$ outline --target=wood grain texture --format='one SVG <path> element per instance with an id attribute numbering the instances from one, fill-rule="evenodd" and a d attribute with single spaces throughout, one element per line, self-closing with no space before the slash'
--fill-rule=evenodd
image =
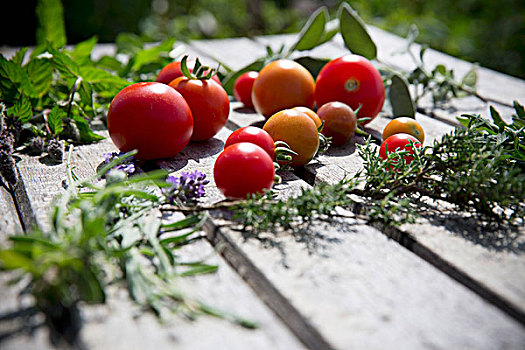
<path id="1" fill-rule="evenodd" d="M 189 278 L 181 282 L 186 290 L 196 293 L 195 297 L 201 297 L 204 301 L 225 311 L 236 313 L 246 318 L 260 323 L 261 327 L 252 331 L 244 329 L 228 322 L 202 316 L 192 323 L 177 317 L 170 318 L 164 326 L 154 317 L 147 313 L 140 312 L 123 289 L 111 287 L 107 305 L 93 306 L 83 306 L 82 311 L 85 320 L 81 335 L 84 342 L 89 349 L 141 349 L 145 347 L 192 349 L 196 347 L 204 349 L 230 348 L 235 349 L 265 349 L 270 348 L 289 349 L 302 348 L 299 342 L 289 333 L 287 329 L 255 295 L 252 291 L 205 240 L 181 250 L 181 256 L 192 260 L 209 255 L 209 262 L 219 265 L 219 273 Z M 48 214 L 49 207 L 55 197 L 63 191 L 61 182 L 65 175 L 65 164 L 52 165 L 39 158 L 22 157 L 18 165 L 20 176 L 25 188 L 26 195 L 37 222 L 41 227 L 49 227 Z M 98 144 L 75 147 L 71 161 L 79 178 L 86 178 L 95 174 L 97 166 L 103 161 L 105 153 L 117 150 L 108 138 Z M 213 148 L 208 145 L 195 144 L 195 152 L 200 155 L 209 154 Z M 223 147 L 221 142 L 217 147 Z M 181 168 L 187 165 L 181 163 Z"/>

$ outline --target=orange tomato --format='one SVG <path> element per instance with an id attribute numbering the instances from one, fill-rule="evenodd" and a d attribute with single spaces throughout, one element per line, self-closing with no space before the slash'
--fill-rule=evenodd
<path id="1" fill-rule="evenodd" d="M 390 121 L 385 127 L 382 134 L 382 139 L 385 140 L 390 136 L 395 134 L 404 133 L 409 134 L 415 137 L 422 143 L 424 142 L 425 136 L 424 130 L 421 126 L 415 119 L 407 117 L 399 117 Z"/>
<path id="2" fill-rule="evenodd" d="M 319 136 L 315 124 L 309 116 L 297 110 L 291 109 L 286 109 L 272 115 L 266 122 L 262 128 L 271 135 L 274 141 L 285 141 L 296 154 L 292 156 L 291 166 L 296 167 L 304 165 L 311 161 L 317 152 L 319 145 Z"/>
<path id="3" fill-rule="evenodd" d="M 315 81 L 309 71 L 297 62 L 287 59 L 281 59 L 272 62 L 267 65 L 259 72 L 259 76 L 255 81 L 252 91 L 252 100 L 256 111 L 267 118 L 279 111 L 297 106 L 304 106 L 313 109 L 314 103 Z"/>
<path id="4" fill-rule="evenodd" d="M 317 128 L 321 127 L 322 121 L 316 112 L 315 113 L 312 109 L 302 106 L 298 106 L 300 107 L 295 107 L 291 109 L 297 110 L 304 113 L 310 117 L 314 122 Z"/>

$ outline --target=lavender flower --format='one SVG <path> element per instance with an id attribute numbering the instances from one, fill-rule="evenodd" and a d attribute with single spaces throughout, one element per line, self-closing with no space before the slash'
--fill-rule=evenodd
<path id="1" fill-rule="evenodd" d="M 129 176 L 134 174 L 136 170 L 134 162 L 134 157 L 130 157 L 124 162 L 119 164 L 110 170 L 120 170 L 124 172 Z M 125 154 L 124 152 L 111 152 L 113 153 L 108 153 L 104 154 L 104 160 L 103 164 L 105 165 L 118 158 Z"/>
<path id="2" fill-rule="evenodd" d="M 181 177 L 169 176 L 166 180 L 171 186 L 164 190 L 164 192 L 169 202 L 173 204 L 178 197 L 183 203 L 190 204 L 195 202 L 199 198 L 205 196 L 205 185 L 209 183 L 209 180 L 206 180 L 206 175 L 196 170 L 193 172 L 182 172 Z"/>

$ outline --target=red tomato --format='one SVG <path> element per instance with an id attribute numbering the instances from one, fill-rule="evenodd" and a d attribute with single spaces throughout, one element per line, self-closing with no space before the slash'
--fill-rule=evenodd
<path id="1" fill-rule="evenodd" d="M 374 119 L 381 110 L 385 99 L 385 90 L 381 76 L 378 70 L 374 67 L 370 61 L 363 57 L 358 55 L 347 55 L 328 62 L 321 70 L 317 77 L 315 92 L 315 100 L 318 107 L 332 101 L 338 101 L 346 103 L 355 111 L 361 104 L 362 106 L 358 113 L 358 118 L 362 118 L 366 117 Z M 370 121 L 362 122 L 362 126 Z"/>
<path id="2" fill-rule="evenodd" d="M 157 77 L 155 81 L 161 83 L 168 84 L 175 79 L 179 77 L 183 76 L 183 74 L 180 67 L 181 63 L 180 61 L 175 61 L 168 64 L 162 68 Z M 216 74 L 211 78 L 221 85 L 221 83 Z M 196 63 L 194 62 L 187 63 L 192 66 L 188 68 L 191 73 L 193 70 L 193 65 Z"/>
<path id="3" fill-rule="evenodd" d="M 254 144 L 246 142 L 240 142 L 227 147 L 218 157 L 214 166 L 214 177 L 216 185 L 219 189 L 226 197 L 235 198 L 245 198 L 249 195 L 258 193 L 262 193 L 273 186 L 275 174 L 274 164 L 272 159 L 264 149 Z"/>
<path id="4" fill-rule="evenodd" d="M 413 154 L 413 150 L 410 143 L 411 141 L 414 145 L 414 147 L 422 147 L 421 142 L 416 138 L 409 134 L 399 133 L 400 134 L 395 134 L 385 139 L 381 145 L 379 151 L 379 155 L 383 160 L 387 160 L 387 154 L 386 152 L 390 153 L 405 150 L 412 154 Z M 414 160 L 414 156 L 407 155 L 403 157 L 407 164 L 411 163 Z"/>
<path id="5" fill-rule="evenodd" d="M 210 139 L 226 124 L 230 109 L 230 105 L 228 95 L 221 85 L 212 80 L 190 79 L 184 76 L 175 79 L 169 85 L 180 93 L 188 103 L 192 112 L 194 125 L 191 141 L 200 141 Z"/>
<path id="6" fill-rule="evenodd" d="M 193 130 L 193 120 L 190 108 L 181 94 L 164 84 L 153 82 L 144 82 L 131 85 L 120 91 L 114 98 L 110 105 L 107 117 L 108 131 L 113 142 L 122 152 L 126 152 L 137 149 L 136 159 L 154 159 L 172 157 L 186 147 L 190 140 Z"/>
<path id="7" fill-rule="evenodd" d="M 268 153 L 273 160 L 275 156 L 275 145 L 273 140 L 269 133 L 262 129 L 254 126 L 245 126 L 234 131 L 228 138 L 225 143 L 224 148 L 236 143 L 243 142 L 249 142 L 257 145 L 264 149 Z"/>
<path id="8" fill-rule="evenodd" d="M 252 95 L 252 89 L 255 81 L 259 74 L 258 72 L 254 71 L 249 71 L 240 75 L 235 82 L 234 87 L 234 96 L 238 101 L 242 102 L 245 107 L 250 108 L 254 107 L 251 95 Z"/>

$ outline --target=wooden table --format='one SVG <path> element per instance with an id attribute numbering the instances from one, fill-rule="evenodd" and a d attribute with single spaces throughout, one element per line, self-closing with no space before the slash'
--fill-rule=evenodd
<path id="1" fill-rule="evenodd" d="M 514 233 L 512 237 L 476 230 L 445 219 L 440 222 L 421 221 L 395 229 L 380 229 L 349 219 L 332 225 L 322 224 L 313 226 L 309 235 L 301 238 L 288 234 L 266 235 L 267 240 L 247 238 L 216 221 L 205 227 L 208 239 L 188 247 L 184 254 L 191 256 L 211 256 L 210 261 L 219 265 L 218 273 L 191 278 L 188 287 L 211 304 L 260 322 L 260 329 L 248 330 L 214 318 L 202 317 L 192 322 L 176 317 L 161 325 L 151 313 L 140 314 L 123 288 L 111 287 L 107 305 L 82 307 L 84 324 L 81 335 L 88 349 L 325 349 L 525 349 L 525 238 L 523 230 Z M 19 182 L 14 197 L 0 188 L 0 239 L 5 241 L 8 234 L 21 231 L 35 224 L 48 226 L 48 208 L 54 197 L 63 191 L 60 181 L 66 177 L 65 164 L 51 165 L 41 162 L 38 157 L 18 156 Z M 215 138 L 203 143 L 192 144 L 174 159 L 159 161 L 158 165 L 175 173 L 196 169 L 209 174 L 206 202 L 216 202 L 224 199 L 213 184 L 212 167 L 228 135 L 236 128 L 249 124 L 261 125 L 263 118 L 233 100 L 228 124 Z M 357 138 L 344 146 L 333 148 L 299 171 L 284 174 L 284 183 L 275 187 L 282 196 L 292 195 L 302 188 L 323 182 L 334 182 L 358 170 L 362 163 L 355 149 Z M 197 41 L 188 44 L 187 53 L 211 64 L 216 60 L 227 62 L 232 69 L 239 69 L 265 53 L 265 44 L 277 49 L 295 38 L 291 35 L 250 38 Z M 38 327 L 39 317 L 29 335 L 17 311 L 31 305 L 27 298 L 17 299 L 18 287 L 0 288 L 0 349 L 50 349 L 45 327 Z M 416 118 L 423 126 L 427 134 L 426 144 L 456 127 L 455 116 L 464 113 L 488 113 L 488 105 L 473 97 L 453 100 L 445 109 L 431 108 L 430 101 L 422 101 Z M 500 103 L 492 103 L 506 117 L 513 111 L 508 106 L 514 99 L 525 103 L 525 81 L 480 67 L 478 89 L 480 94 Z M 375 28 L 370 28 L 371 36 L 378 45 L 378 55 L 381 60 L 403 70 L 413 69 L 413 63 L 407 54 L 394 54 L 405 46 L 403 39 Z M 97 144 L 75 148 L 72 161 L 80 178 L 90 176 L 102 161 L 104 153 L 116 150 L 109 138 Z M 470 69 L 471 64 L 429 49 L 426 55 L 428 65 L 443 63 L 461 76 Z M 306 54 L 317 57 L 334 58 L 347 53 L 340 36 Z M 389 119 L 383 114 L 368 125 L 367 131 L 378 137 Z M 97 51 L 112 50 L 112 46 L 101 45 Z"/>

